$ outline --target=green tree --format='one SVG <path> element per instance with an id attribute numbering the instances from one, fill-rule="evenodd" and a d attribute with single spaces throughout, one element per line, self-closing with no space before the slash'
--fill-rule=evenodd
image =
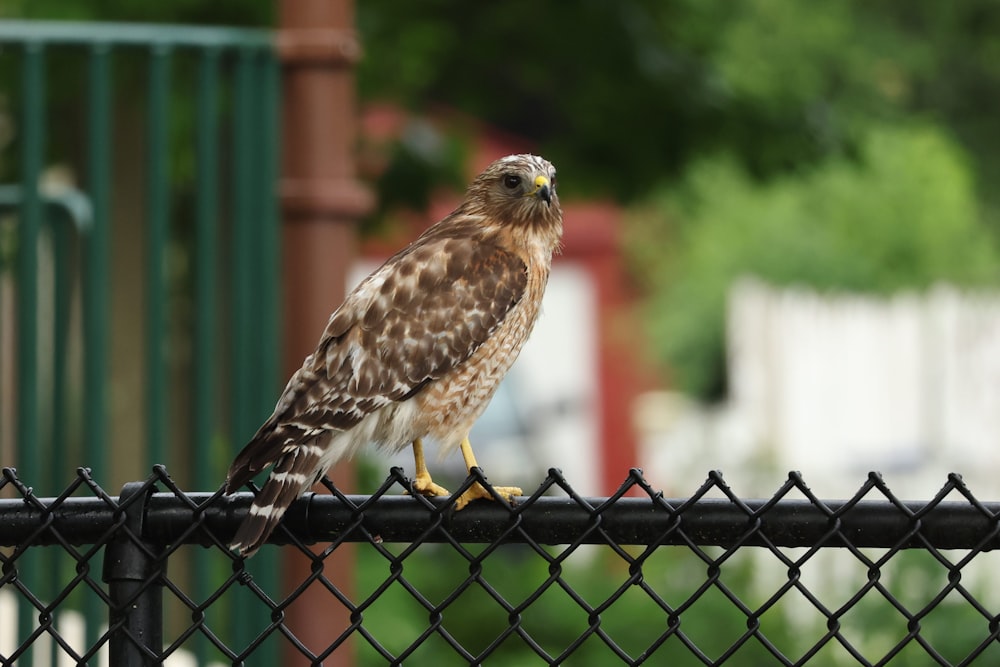
<path id="1" fill-rule="evenodd" d="M 979 169 L 995 174 L 1000 167 L 1000 131 L 992 116 L 1000 101 L 1000 61 L 994 36 L 1000 28 L 1000 6 L 987 0 L 951 4 L 925 0 L 902 3 L 843 2 L 817 4 L 762 0 L 733 3 L 726 0 L 624 0 L 613 3 L 586 0 L 568 6 L 557 3 L 460 3 L 454 0 L 411 3 L 400 0 L 368 0 L 358 5 L 358 24 L 367 49 L 359 74 L 365 99 L 390 99 L 420 111 L 442 103 L 532 139 L 573 177 L 563 179 L 563 187 L 630 198 L 644 195 L 709 153 L 725 148 L 755 176 L 769 176 L 856 150 L 868 123 L 900 120 L 916 114 L 935 117 L 952 129 Z"/>
<path id="2" fill-rule="evenodd" d="M 542 660 L 519 632 L 497 641 L 512 623 L 552 657 L 558 656 L 581 638 L 590 635 L 564 662 L 578 667 L 602 667 L 622 660 L 593 629 L 599 628 L 618 649 L 635 658 L 650 650 L 649 663 L 691 667 L 705 664 L 680 638 L 680 634 L 714 660 L 732 647 L 747 632 L 748 616 L 714 585 L 700 590 L 708 576 L 706 563 L 685 547 L 661 547 L 632 566 L 609 548 L 599 547 L 551 563 L 524 545 L 508 545 L 492 551 L 479 562 L 470 562 L 449 545 L 425 545 L 392 565 L 374 552 L 360 557 L 358 594 L 381 590 L 379 599 L 363 612 L 363 627 L 387 650 L 398 657 L 435 622 L 474 656 L 489 649 L 487 665 L 510 666 L 542 664 Z M 771 643 L 794 655 L 804 653 L 821 629 L 797 639 L 784 610 L 774 606 L 761 617 L 761 629 Z M 720 581 L 745 602 L 757 599 L 754 561 L 750 556 L 730 558 L 721 568 Z M 405 662 L 414 665 L 456 666 L 469 664 L 435 632 Z M 750 638 L 732 659 L 740 664 L 770 664 L 774 659 L 759 641 Z M 365 644 L 358 649 L 361 665 L 384 665 L 386 660 Z M 414 586 L 429 604 L 440 608 L 440 620 L 404 588 L 400 580 Z M 495 596 L 500 596 L 518 612 L 509 614 Z M 463 581 L 468 574 L 476 579 L 466 586 Z M 631 548 L 634 557 L 642 554 L 641 548 Z M 465 545 L 475 553 L 482 551 L 474 545 Z M 558 557 L 560 549 L 551 549 L 552 558 Z"/>
<path id="3" fill-rule="evenodd" d="M 621 0 L 613 3 L 585 0 L 568 5 L 517 0 L 501 3 L 472 3 L 455 0 L 368 0 L 356 3 L 357 23 L 365 53 L 358 74 L 364 100 L 390 100 L 421 112 L 442 104 L 533 140 L 564 170 L 563 192 L 604 193 L 628 200 L 643 198 L 709 154 L 724 150 L 756 177 L 765 178 L 856 151 L 868 123 L 902 120 L 917 115 L 934 118 L 950 129 L 969 153 L 976 170 L 983 173 L 980 195 L 997 205 L 1000 192 L 988 185 L 1000 177 L 1000 127 L 993 118 L 1000 103 L 1000 55 L 995 37 L 1000 29 L 1000 5 L 990 0 L 944 3 L 934 0 L 882 3 L 847 0 L 835 3 L 793 3 L 776 0 Z M 152 3 L 135 0 L 10 0 L 0 11 L 0 15 L 42 19 L 104 20 L 272 26 L 278 0 Z M 443 180 L 452 177 L 448 169 L 436 171 Z M 419 193 L 403 199 L 421 202 Z M 413 157 L 400 150 L 401 161 Z"/>
<path id="4" fill-rule="evenodd" d="M 937 281 L 973 286 L 996 283 L 1000 267 L 993 237 L 983 225 L 967 160 L 962 151 L 937 128 L 925 125 L 905 128 L 879 128 L 868 133 L 858 159 L 836 158 L 806 170 L 759 184 L 728 155 L 697 162 L 677 186 L 665 191 L 632 218 L 634 255 L 646 274 L 650 287 L 649 316 L 657 347 L 682 388 L 704 398 L 719 398 L 724 390 L 724 316 L 726 292 L 735 279 L 751 274 L 777 285 L 803 284 L 817 288 L 885 293 L 904 288 L 925 288 Z"/>

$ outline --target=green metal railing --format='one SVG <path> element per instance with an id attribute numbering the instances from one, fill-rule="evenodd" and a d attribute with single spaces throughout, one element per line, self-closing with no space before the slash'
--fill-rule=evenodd
<path id="1" fill-rule="evenodd" d="M 79 464 L 106 472 L 108 459 L 127 460 L 135 471 L 160 462 L 191 473 L 184 483 L 203 490 L 219 486 L 229 459 L 270 411 L 279 386 L 278 297 L 279 242 L 276 198 L 279 71 L 270 31 L 154 25 L 50 23 L 5 21 L 0 22 L 0 94 L 10 102 L 13 143 L 0 147 L 0 280 L 13 285 L 16 304 L 5 303 L 0 289 L 0 343 L 0 378 L 13 376 L 13 389 L 0 384 L 2 402 L 14 405 L 13 424 L 0 424 L 0 454 L 34 480 L 45 480 L 38 493 L 52 493 L 65 485 L 65 474 Z M 111 411 L 112 362 L 143 367 L 143 414 L 128 417 L 142 421 L 143 443 L 113 441 Z M 141 357 L 123 360 L 110 341 L 119 335 L 111 323 L 131 319 L 141 323 Z M 207 562 L 196 556 L 187 566 L 193 595 L 205 595 L 229 572 L 212 572 Z M 142 282 L 142 313 L 116 313 L 118 285 Z M 86 619 L 103 618 L 106 606 L 84 582 L 73 592 Z M 45 569 L 72 566 L 53 551 L 39 567 L 24 573 L 32 590 L 45 590 Z M 44 186 L 46 170 L 53 165 L 67 166 L 82 182 L 51 189 Z M 142 224 L 143 248 L 116 244 L 115 230 Z M 115 260 L 123 253 L 142 253 L 142 275 L 122 274 Z M 115 146 L 131 140 L 141 147 L 142 165 L 124 164 Z M 19 607 L 18 634 L 24 637 L 40 625 L 29 607 Z M 117 175 L 142 167 L 141 192 L 126 191 Z M 141 199 L 141 219 L 125 219 L 121 202 Z M 233 600 L 233 634 L 238 637 L 242 605 Z M 92 646 L 100 627 L 87 623 L 87 644 Z M 202 660 L 211 659 L 204 641 L 193 646 Z M 185 364 L 176 363 L 178 349 L 189 351 Z M 125 118 L 143 126 L 133 137 Z M 262 562 L 262 577 L 277 569 Z"/>

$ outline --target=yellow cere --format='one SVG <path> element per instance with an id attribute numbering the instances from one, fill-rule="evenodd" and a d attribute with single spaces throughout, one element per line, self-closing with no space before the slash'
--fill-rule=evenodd
<path id="1" fill-rule="evenodd" d="M 536 189 L 545 186 L 549 185 L 549 180 L 543 175 L 537 175 L 534 181 Z"/>

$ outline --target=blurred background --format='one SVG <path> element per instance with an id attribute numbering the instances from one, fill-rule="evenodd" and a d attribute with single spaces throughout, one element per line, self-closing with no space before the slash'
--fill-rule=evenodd
<path id="1" fill-rule="evenodd" d="M 280 111 L 290 89 L 270 46 L 286 65 L 314 57 L 271 36 L 296 3 L 263 1 L 7 0 L 0 8 L 6 30 L 0 66 L 0 461 L 62 488 L 78 466 L 90 466 L 106 490 L 146 476 L 152 463 L 165 463 L 181 487 L 209 491 L 222 482 L 230 458 L 265 417 L 306 342 L 281 355 L 296 334 L 313 343 L 340 293 L 456 205 L 468 180 L 493 159 L 510 152 L 538 152 L 557 166 L 567 229 L 535 334 L 473 435 L 483 467 L 496 483 L 519 483 L 527 492 L 554 466 L 584 495 L 611 494 L 636 466 L 668 496 L 686 496 L 717 468 L 741 496 L 770 496 L 796 468 L 820 497 L 851 496 L 870 470 L 881 470 L 898 496 L 930 497 L 954 470 L 983 498 L 1000 493 L 1000 253 L 1000 6 L 990 0 L 806 3 L 771 0 L 632 0 L 567 3 L 365 0 L 343 14 L 361 50 L 343 55 L 350 115 L 330 117 L 313 143 L 332 137 L 345 159 L 340 175 L 357 190 L 330 209 L 350 230 L 301 262 L 327 270 L 297 279 L 321 283 L 335 273 L 350 276 L 310 302 L 313 324 L 291 334 L 281 324 L 289 299 L 276 285 L 305 255 L 278 254 L 277 221 L 311 199 L 272 187 L 288 166 L 287 113 Z M 152 23 L 105 59 L 113 33 L 69 36 L 37 57 L 23 20 Z M 412 471 L 409 458 L 368 453 L 340 483 L 348 493 L 368 493 L 396 463 Z M 203 35 L 170 43 L 168 24 L 250 28 L 239 40 Z M 464 475 L 457 457 L 439 464 L 452 485 Z M 35 237 L 15 230 L 25 215 L 38 221 Z M 15 295 L 27 285 L 38 298 L 31 311 Z M 39 182 L 35 195 L 16 184 Z"/>
<path id="2" fill-rule="evenodd" d="M 789 469 L 800 469 L 828 494 L 842 494 L 868 469 L 879 468 L 918 493 L 947 470 L 959 471 L 994 490 L 1000 391 L 996 297 L 1000 126 L 994 118 L 1000 93 L 999 12 L 992 2 L 841 3 L 818 7 L 775 1 L 582 2 L 571 9 L 525 2 L 477 5 L 370 0 L 357 5 L 355 22 L 362 54 L 356 63 L 356 175 L 375 195 L 358 226 L 361 242 L 349 273 L 353 282 L 453 206 L 469 179 L 498 154 L 537 151 L 558 165 L 568 231 L 536 336 L 476 434 L 493 477 L 560 466 L 587 494 L 609 493 L 635 465 L 670 493 L 681 494 L 708 469 L 721 468 L 743 494 L 766 494 Z M 108 105 L 113 119 L 110 258 L 109 439 L 115 448 L 134 448 L 149 417 L 141 337 L 144 302 L 142 242 L 146 101 L 147 71 L 122 56 Z M 165 272 L 165 397 L 180 390 L 197 367 L 191 343 L 194 191 L 198 183 L 194 68 L 177 59 L 166 92 Z M 125 0 L 9 2 L 2 11 L 10 18 L 274 27 L 280 6 L 270 2 L 177 2 L 159 7 Z M 43 184 L 54 191 L 86 190 L 84 95 L 87 75 L 56 50 L 47 59 Z M 9 460 L 16 429 L 11 259 L 4 280 L 2 444 Z M 21 162 L 17 88 L 3 91 L 1 182 L 16 182 Z M 192 407 L 181 397 L 156 419 L 178 426 L 164 440 L 165 452 L 181 452 Z M 247 424 L 264 418 L 285 374 L 275 361 Z M 114 456 L 109 485 L 140 477 L 149 464 L 136 456 Z M 209 429 L 217 439 L 216 479 L 236 443 L 221 429 Z M 236 104 L 223 89 L 217 122 L 227 137 Z M 18 79 L 13 49 L 7 48 L 8 83 Z M 223 145 L 221 191 L 230 177 Z M 219 218 L 232 212 L 220 194 Z M 4 258 L 14 253 L 8 233 Z"/>

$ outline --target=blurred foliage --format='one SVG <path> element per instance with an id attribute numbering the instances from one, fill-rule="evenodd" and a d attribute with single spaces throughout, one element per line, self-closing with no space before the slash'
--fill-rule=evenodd
<path id="1" fill-rule="evenodd" d="M 704 154 L 725 148 L 755 176 L 769 176 L 854 150 L 866 122 L 926 114 L 951 127 L 981 169 L 1000 175 L 1000 129 L 992 114 L 1000 104 L 1000 47 L 993 37 L 1000 29 L 1000 5 L 987 0 L 953 3 L 920 0 L 904 3 L 791 3 L 780 0 L 672 0 L 580 1 L 570 7 L 554 2 L 461 3 L 451 0 L 411 3 L 400 0 L 369 0 L 358 4 L 358 23 L 367 51 L 359 72 L 363 98 L 394 100 L 417 111 L 447 105 L 534 140 L 568 177 L 561 179 L 564 192 L 608 193 L 627 200 L 642 195 L 677 176 Z"/>
<path id="2" fill-rule="evenodd" d="M 1000 127 L 993 114 L 1000 102 L 1000 5 L 992 1 L 875 3 L 853 0 L 835 3 L 791 3 L 781 0 L 621 0 L 613 3 L 585 0 L 569 5 L 518 0 L 501 3 L 471 3 L 454 0 L 367 0 L 356 3 L 357 25 L 366 52 L 358 70 L 362 100 L 390 100 L 418 112 L 446 106 L 532 140 L 563 170 L 562 189 L 567 193 L 610 194 L 627 201 L 647 194 L 680 175 L 704 154 L 726 149 L 756 177 L 766 177 L 854 150 L 867 122 L 924 115 L 949 127 L 984 175 L 983 194 L 1000 197 L 988 184 L 1000 176 Z M 280 0 L 150 3 L 139 0 L 8 0 L 0 15 L 42 19 L 168 22 L 254 26 L 273 25 Z"/>
<path id="3" fill-rule="evenodd" d="M 739 276 L 754 275 L 776 285 L 806 285 L 817 288 L 886 293 L 901 289 L 927 287 L 939 280 L 961 285 L 993 284 L 1000 273 L 1000 261 L 993 236 L 982 224 L 970 175 L 962 151 L 931 125 L 907 128 L 872 129 L 856 159 L 843 157 L 764 183 L 757 182 L 728 155 L 705 159 L 692 166 L 682 181 L 633 214 L 633 254 L 648 282 L 650 320 L 658 347 L 680 387 L 704 398 L 718 398 L 724 391 L 724 314 L 727 289 Z"/>
<path id="4" fill-rule="evenodd" d="M 586 549 L 568 562 L 552 565 L 523 545 L 504 545 L 479 563 L 471 563 L 449 545 L 424 545 L 404 558 L 399 574 L 433 605 L 442 605 L 442 623 L 445 630 L 475 656 L 488 648 L 508 626 L 510 616 L 494 598 L 495 593 L 518 609 L 522 628 L 554 658 L 568 648 L 595 622 L 621 649 L 635 657 L 654 644 L 667 629 L 668 614 L 638 585 L 630 583 L 629 565 L 607 548 Z M 391 652 L 398 656 L 428 628 L 431 613 L 397 581 L 383 589 L 375 603 L 363 613 L 365 628 Z M 747 617 L 715 587 L 709 587 L 681 617 L 681 629 L 706 655 L 717 658 L 746 631 Z M 643 565 L 641 581 L 676 610 L 705 582 L 706 564 L 688 550 L 661 548 Z M 406 664 L 443 666 L 468 664 L 434 632 L 407 660 Z M 514 632 L 491 653 L 486 665 L 512 666 L 540 664 L 537 654 Z M 357 592 L 359 597 L 377 590 L 395 569 L 376 553 L 360 553 Z M 582 667 L 601 667 L 622 662 L 600 637 L 592 634 L 565 662 Z M 753 589 L 754 568 L 750 558 L 738 558 L 727 564 L 721 580 L 744 595 Z M 799 650 L 780 606 L 761 621 L 769 638 L 779 646 Z M 656 649 L 655 664 L 703 665 L 676 636 Z M 769 654 L 759 643 L 751 641 L 733 657 L 740 664 L 769 664 Z M 360 641 L 357 645 L 360 665 L 385 665 L 385 660 Z M 574 595 L 595 609 L 611 598 L 617 599 L 592 617 L 586 609 L 573 599 Z M 479 576 L 460 594 L 455 594 L 456 586 L 467 573 Z M 474 554 L 483 548 L 468 544 Z"/>
<path id="5" fill-rule="evenodd" d="M 706 657 L 699 657 L 674 633 L 647 656 L 649 664 L 694 667 L 716 661 L 745 635 L 752 619 L 738 604 L 742 603 L 759 622 L 760 631 L 775 649 L 796 662 L 824 641 L 824 645 L 807 660 L 815 667 L 855 664 L 846 649 L 829 634 L 828 618 L 788 582 L 805 586 L 836 618 L 835 626 L 841 636 L 873 663 L 887 655 L 909 633 L 908 618 L 876 589 L 847 606 L 854 593 L 872 588 L 868 566 L 847 551 L 829 550 L 790 570 L 761 549 L 742 549 L 721 560 L 718 580 L 741 602 L 737 603 L 710 581 L 714 568 L 686 547 L 659 547 L 633 567 L 606 547 L 587 548 L 553 565 L 524 545 L 504 545 L 486 555 L 482 546 L 470 545 L 468 557 L 448 545 L 426 544 L 403 556 L 403 546 L 388 546 L 399 562 L 391 563 L 369 546 L 359 545 L 356 596 L 361 599 L 379 590 L 378 599 L 361 611 L 364 628 L 387 650 L 398 657 L 426 632 L 429 636 L 404 662 L 415 665 L 469 665 L 431 626 L 440 610 L 441 629 L 475 656 L 497 643 L 484 664 L 513 667 L 544 662 L 516 632 L 500 640 L 516 613 L 522 629 L 552 657 L 558 656 L 593 626 L 635 659 L 658 642 L 669 626 L 671 616 L 643 587 L 647 587 L 678 614 L 680 632 Z M 947 596 L 949 571 L 927 551 L 900 552 L 880 565 L 879 586 L 916 618 L 921 638 L 954 665 L 960 662 L 991 635 L 988 620 L 956 590 Z M 564 663 L 581 667 L 602 667 L 623 661 L 594 633 Z M 726 660 L 726 664 L 769 665 L 777 662 L 760 640 L 750 637 Z M 928 665 L 929 654 L 913 639 L 890 662 L 901 667 Z M 385 665 L 387 661 L 361 639 L 354 644 L 360 666 Z M 966 592 L 980 600 L 989 598 L 987 587 L 964 582 Z M 995 646 L 979 657 L 987 662 L 1000 656 L 1000 647 Z M 708 558 L 721 558 L 722 548 L 704 548 Z M 500 596 L 517 611 L 510 614 L 495 599 Z M 459 584 L 467 575 L 474 579 L 463 589 Z M 577 599 L 597 610 L 592 616 Z M 636 581 L 630 577 L 633 569 L 642 573 Z M 633 547 L 633 558 L 643 552 Z M 549 550 L 554 560 L 559 550 Z"/>
<path id="6" fill-rule="evenodd" d="M 444 104 L 531 139 L 560 167 L 563 197 L 609 195 L 641 207 L 629 231 L 647 291 L 653 343 L 681 388 L 704 398 L 719 398 L 725 393 L 724 298 L 729 281 L 742 272 L 755 272 L 777 283 L 872 291 L 922 287 L 938 279 L 976 285 L 996 279 L 994 245 L 985 227 L 997 227 L 1000 196 L 1000 125 L 993 119 L 1000 102 L 1000 5 L 989 0 L 954 3 L 920 0 L 904 3 L 794 3 L 778 0 L 661 0 L 583 1 L 569 7 L 556 3 L 474 3 L 371 0 L 358 5 L 358 22 L 368 50 L 359 73 L 364 98 L 390 99 L 419 112 Z"/>
<path id="7" fill-rule="evenodd" d="M 444 187 L 459 193 L 466 188 L 467 137 L 464 133 L 444 134 L 432 124 L 416 117 L 406 123 L 399 137 L 386 145 L 376 145 L 365 141 L 361 153 L 362 172 L 366 172 L 378 194 L 375 207 L 361 223 L 361 234 L 375 234 L 391 222 L 397 211 L 425 211 L 430 204 L 431 196 L 435 190 Z"/>
<path id="8" fill-rule="evenodd" d="M 370 0 L 355 3 L 357 25 L 366 52 L 357 72 L 362 100 L 394 102 L 417 115 L 445 107 L 529 139 L 560 167 L 563 195 L 609 196 L 641 206 L 631 230 L 639 270 L 646 273 L 656 343 L 683 388 L 705 397 L 723 394 L 722 316 L 725 285 L 739 273 L 754 272 L 780 284 L 799 282 L 819 287 L 878 291 L 923 286 L 938 279 L 973 285 L 995 278 L 993 244 L 982 228 L 1000 221 L 1000 124 L 995 121 L 1000 95 L 1000 5 L 992 0 L 806 3 L 777 0 L 632 0 L 561 3 Z M 13 0 L 3 10 L 7 15 L 34 18 L 266 25 L 275 21 L 277 0 L 151 3 L 138 0 Z M 436 138 L 415 128 L 385 152 L 378 171 L 369 173 L 381 197 L 377 217 L 390 216 L 394 208 L 422 208 L 435 187 L 454 184 L 467 134 Z M 179 154 L 173 162 L 181 168 L 188 162 Z"/>

